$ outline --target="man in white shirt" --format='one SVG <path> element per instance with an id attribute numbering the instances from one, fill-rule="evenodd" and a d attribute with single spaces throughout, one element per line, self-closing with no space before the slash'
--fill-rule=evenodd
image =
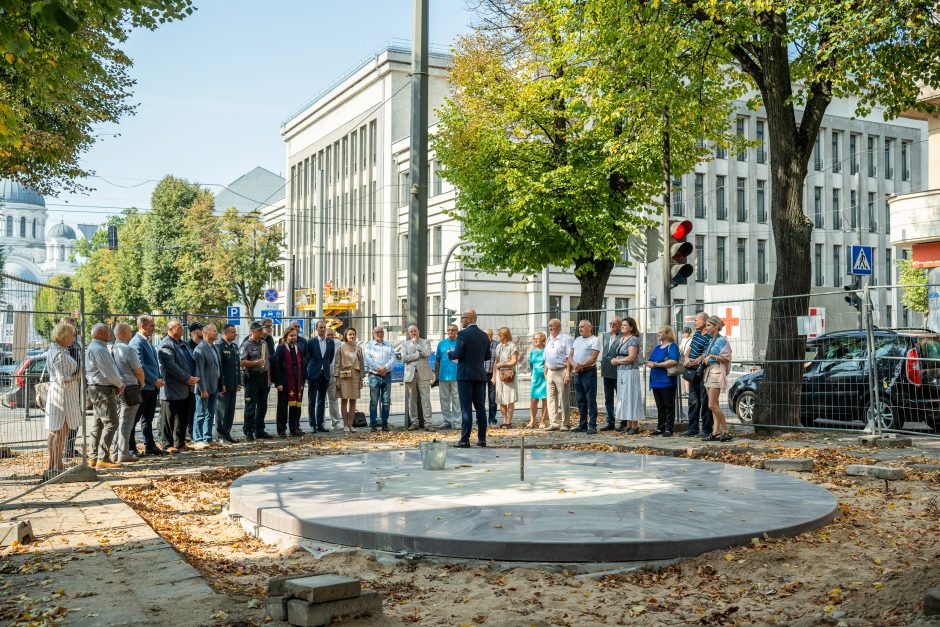
<path id="1" fill-rule="evenodd" d="M 395 351 L 391 343 L 385 340 L 385 332 L 384 328 L 376 326 L 373 331 L 373 339 L 364 346 L 364 355 L 365 367 L 368 374 L 368 383 L 370 390 L 370 427 L 373 432 L 378 430 L 377 414 L 379 402 L 381 402 L 381 427 L 384 432 L 389 431 L 388 420 L 390 411 L 391 395 L 392 371 L 395 361 Z"/>
<path id="2" fill-rule="evenodd" d="M 580 424 L 573 431 L 597 434 L 597 375 L 596 362 L 601 350 L 600 338 L 593 335 L 593 327 L 591 322 L 587 320 L 580 320 L 578 327 L 579 336 L 572 342 L 572 352 L 569 358 L 569 365 L 574 374 L 574 385 L 580 417 Z"/>
<path id="3" fill-rule="evenodd" d="M 546 429 L 550 431 L 570 430 L 570 402 L 569 398 L 570 374 L 570 367 L 568 359 L 572 349 L 572 339 L 569 335 L 562 333 L 560 319 L 551 319 L 548 325 L 549 334 L 546 341 L 545 356 L 545 375 L 547 387 L 548 407 L 550 425 Z"/>

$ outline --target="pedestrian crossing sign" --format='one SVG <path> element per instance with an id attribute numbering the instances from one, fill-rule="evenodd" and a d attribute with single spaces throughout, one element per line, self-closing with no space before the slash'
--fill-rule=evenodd
<path id="1" fill-rule="evenodd" d="M 850 274 L 854 275 L 869 276 L 873 275 L 873 247 L 869 246 L 852 245 L 850 257 Z"/>

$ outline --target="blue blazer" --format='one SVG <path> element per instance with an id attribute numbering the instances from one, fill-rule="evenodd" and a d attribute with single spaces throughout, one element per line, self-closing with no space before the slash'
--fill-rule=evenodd
<path id="1" fill-rule="evenodd" d="M 307 379 L 312 382 L 320 379 L 321 372 L 327 381 L 331 378 L 330 366 L 332 363 L 335 352 L 335 344 L 333 340 L 327 340 L 325 354 L 321 355 L 318 336 L 315 335 L 307 340 L 306 366 L 307 370 Z"/>
<path id="2" fill-rule="evenodd" d="M 457 361 L 457 381 L 486 381 L 490 379 L 484 368 L 484 362 L 492 358 L 490 339 L 486 333 L 474 324 L 458 332 L 455 348 L 448 352 L 448 358 Z"/>
<path id="3" fill-rule="evenodd" d="M 137 353 L 144 375 L 144 383 L 143 390 L 154 390 L 156 380 L 161 378 L 160 369 L 156 351 L 147 339 L 136 332 L 128 344 L 130 345 Z"/>
<path id="4" fill-rule="evenodd" d="M 189 397 L 192 392 L 192 386 L 187 382 L 191 376 L 195 376 L 195 363 L 188 347 L 181 342 L 177 343 L 170 336 L 166 336 L 160 343 L 158 354 L 161 373 L 165 381 L 164 387 L 160 389 L 159 399 L 168 401 L 177 400 L 183 400 Z"/>

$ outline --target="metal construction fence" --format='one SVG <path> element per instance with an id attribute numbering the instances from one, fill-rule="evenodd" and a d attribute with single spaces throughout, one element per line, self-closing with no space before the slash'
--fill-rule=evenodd
<path id="1" fill-rule="evenodd" d="M 662 307 L 632 307 L 628 310 L 492 312 L 478 312 L 480 328 L 508 328 L 519 353 L 514 425 L 529 421 L 532 376 L 529 358 L 535 333 L 545 332 L 549 318 L 559 318 L 563 331 L 575 336 L 579 319 L 591 319 L 606 348 L 608 323 L 615 317 L 629 316 L 637 322 L 641 359 L 647 358 L 657 343 L 657 329 L 668 321 L 683 344 L 682 328 L 696 326 L 695 314 L 700 311 L 719 317 L 733 354 L 726 387 L 720 391 L 720 406 L 732 425 L 788 429 L 835 429 L 903 432 L 937 436 L 940 411 L 940 334 L 925 328 L 926 315 L 902 307 L 902 296 L 921 290 L 923 298 L 940 292 L 935 286 L 877 286 L 855 289 L 819 289 L 801 296 L 728 299 L 678 304 L 668 311 Z M 50 459 L 50 436 L 43 411 L 36 404 L 36 385 L 48 378 L 44 365 L 53 325 L 62 318 L 76 318 L 80 354 L 93 322 L 134 324 L 138 313 L 85 312 L 81 291 L 2 275 L 5 283 L 0 350 L 0 505 L 46 482 L 65 479 L 85 461 L 86 435 L 91 417 L 88 413 L 68 439 L 61 460 Z M 367 342 L 377 321 L 392 321 L 386 336 L 397 348 L 406 336 L 406 323 L 398 316 L 348 316 L 339 321 L 338 335 L 351 326 L 357 329 L 359 343 Z M 223 325 L 230 320 L 224 313 L 204 314 L 160 312 L 152 343 L 159 344 L 169 319 Z M 406 388 L 402 382 L 404 366 L 398 358 L 392 375 L 391 414 L 408 425 Z M 650 368 L 640 367 L 647 419 L 656 419 L 655 404 L 648 385 Z M 689 384 L 681 380 L 678 422 L 686 417 Z M 247 335 L 251 317 L 237 318 L 239 344 Z M 369 415 L 369 387 L 364 387 L 356 407 Z M 604 385 L 598 380 L 599 423 L 605 419 Z M 432 391 L 433 422 L 438 425 L 441 407 L 438 391 Z M 267 419 L 270 431 L 275 418 L 276 393 L 271 390 Z M 314 319 L 303 316 L 305 336 L 312 336 Z M 433 354 L 444 334 L 436 330 L 431 338 Z M 244 398 L 239 394 L 236 424 L 240 423 Z M 276 324 L 275 339 L 281 337 L 282 325 Z M 304 408 L 302 426 L 310 419 Z M 490 414 L 502 421 L 494 407 Z"/>

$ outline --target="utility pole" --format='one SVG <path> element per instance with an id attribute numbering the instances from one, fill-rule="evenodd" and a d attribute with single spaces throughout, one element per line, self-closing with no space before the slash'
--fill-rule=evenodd
<path id="1" fill-rule="evenodd" d="M 672 279 L 670 271 L 670 254 L 671 242 L 670 229 L 671 207 L 671 162 L 669 120 L 668 109 L 664 109 L 663 116 L 664 127 L 663 134 L 663 172 L 664 188 L 662 221 L 663 255 L 662 271 L 663 281 L 663 296 L 662 305 L 666 311 L 665 323 L 672 325 L 671 297 Z"/>
<path id="2" fill-rule="evenodd" d="M 326 198 L 325 191 L 325 171 L 321 168 L 319 172 L 319 186 L 318 211 L 317 213 L 319 225 L 318 234 L 318 245 L 317 276 L 315 288 L 316 310 L 316 321 L 323 320 L 323 302 L 325 278 L 325 222 L 326 218 L 325 209 Z"/>
<path id="3" fill-rule="evenodd" d="M 428 218 L 428 7 L 428 0 L 414 0 L 414 39 L 412 53 L 412 77 L 410 159 L 410 172 L 411 188 L 409 208 L 409 227 L 407 267 L 407 323 L 416 324 L 423 333 L 427 331 L 427 277 L 428 259 L 427 240 Z"/>

